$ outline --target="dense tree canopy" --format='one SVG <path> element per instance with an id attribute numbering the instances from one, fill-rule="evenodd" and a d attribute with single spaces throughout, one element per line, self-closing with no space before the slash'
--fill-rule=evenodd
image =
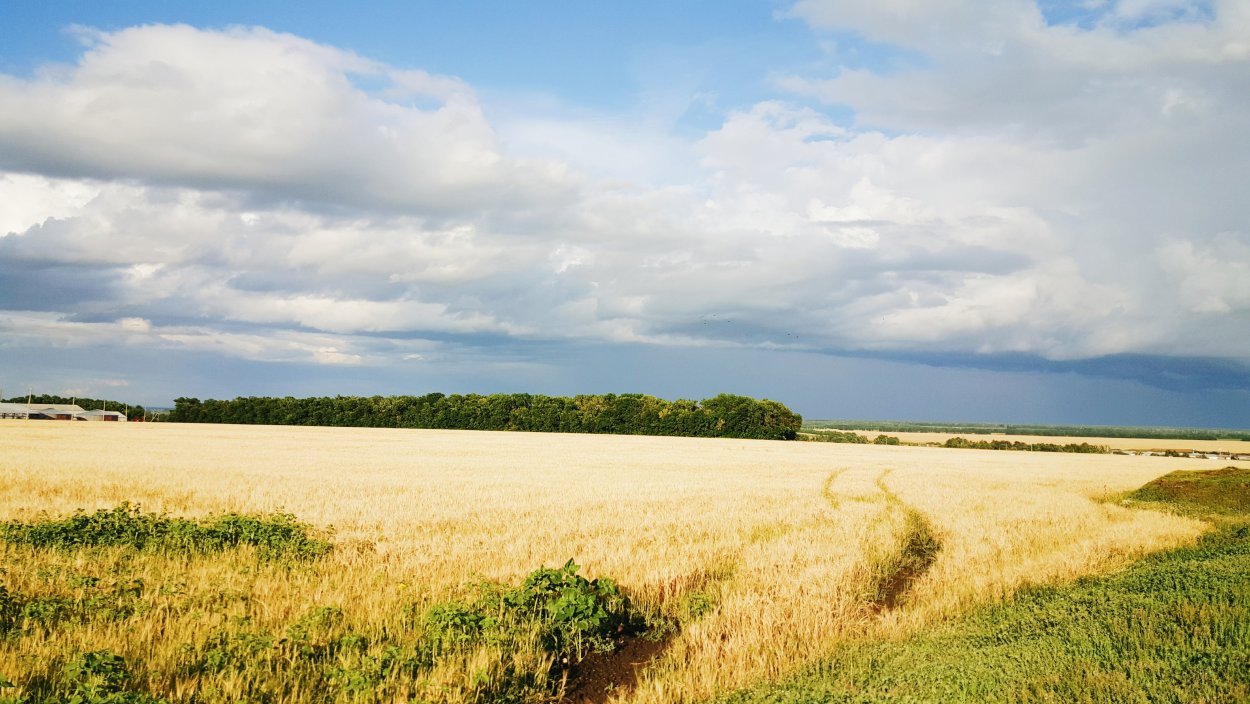
<path id="1" fill-rule="evenodd" d="M 698 402 L 690 400 L 669 401 L 641 394 L 581 395 L 569 398 L 526 394 L 452 395 L 434 393 L 423 396 L 285 398 L 263 397 L 242 397 L 230 400 L 178 398 L 169 419 L 178 422 L 496 430 L 779 439 L 795 439 L 802 418 L 778 402 L 726 394 Z"/>

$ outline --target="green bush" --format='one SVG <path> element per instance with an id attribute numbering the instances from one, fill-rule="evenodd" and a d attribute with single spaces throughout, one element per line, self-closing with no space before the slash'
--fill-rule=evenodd
<path id="1" fill-rule="evenodd" d="M 590 580 L 577 574 L 579 567 L 571 559 L 561 568 L 541 568 L 530 574 L 519 587 L 509 588 L 494 584 L 479 585 L 477 597 L 470 603 L 452 602 L 436 605 L 426 613 L 424 621 L 429 647 L 436 653 L 488 644 L 516 647 L 532 637 L 560 663 L 578 662 L 589 652 L 611 652 L 621 636 L 636 635 L 645 628 L 646 619 L 635 611 L 628 599 L 612 580 L 604 578 Z"/>
<path id="2" fill-rule="evenodd" d="M 503 602 L 518 613 L 540 624 L 544 645 L 555 654 L 580 660 L 587 651 L 610 652 L 615 645 L 614 638 L 625 631 L 630 622 L 630 604 L 612 580 L 604 578 L 589 580 L 577 574 L 578 566 L 571 559 L 560 569 L 542 568 L 530 574 L 520 588 L 506 595 Z"/>

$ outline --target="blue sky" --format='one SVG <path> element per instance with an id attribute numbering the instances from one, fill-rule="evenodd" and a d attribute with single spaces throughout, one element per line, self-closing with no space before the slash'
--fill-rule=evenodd
<path id="1" fill-rule="evenodd" d="M 456 3 L 7 2 L 0 10 L 0 329 L 0 387 L 108 396 L 161 406 L 180 396 L 530 391 L 535 393 L 644 392 L 666 397 L 702 397 L 725 391 L 775 398 L 812 417 L 1250 427 L 1250 207 L 1240 193 L 1250 173 L 1250 12 L 1243 3 L 1130 0 L 1100 2 L 789 0 L 784 2 Z"/>

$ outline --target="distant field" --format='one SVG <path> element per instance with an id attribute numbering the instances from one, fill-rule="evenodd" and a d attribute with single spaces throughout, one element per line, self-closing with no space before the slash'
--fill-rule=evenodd
<path id="1" fill-rule="evenodd" d="M 790 675 L 851 640 L 901 637 L 1007 596 L 1025 585 L 1065 582 L 1125 565 L 1145 553 L 1193 542 L 1205 525 L 1196 519 L 1102 501 L 1177 469 L 1208 468 L 1205 461 L 1148 457 L 1069 455 L 741 440 L 452 431 L 163 424 L 83 424 L 7 421 L 0 425 L 0 519 L 28 521 L 131 503 L 181 516 L 202 517 L 226 511 L 292 513 L 336 544 L 330 555 L 308 563 L 263 562 L 249 549 L 205 555 L 108 548 L 38 548 L 6 543 L 0 585 L 27 600 L 23 611 L 0 612 L 11 633 L 0 641 L 0 678 L 17 685 L 0 696 L 64 692 L 89 653 L 107 649 L 126 667 L 125 689 L 174 701 L 373 701 L 412 697 L 436 701 L 538 701 L 554 691 L 590 701 L 692 702 Z M 470 611 L 447 609 L 482 599 L 472 583 L 518 584 L 540 566 L 557 567 L 572 558 L 589 577 L 610 576 L 654 623 L 658 640 L 585 689 L 590 665 L 563 664 L 535 641 L 519 650 L 488 638 L 492 624 L 453 622 Z M 32 603 L 63 604 L 61 616 L 28 615 Z M 112 605 L 98 617 L 74 611 L 98 598 Z"/>
<path id="2" fill-rule="evenodd" d="M 1229 440 L 1250 441 L 1250 429 L 1223 429 L 1111 426 L 1079 426 L 933 422 L 841 420 L 807 419 L 802 425 L 804 430 L 821 429 L 832 429 L 881 432 L 893 434 L 902 433 L 932 433 L 956 435 L 1010 435 L 1035 437 L 1154 439 L 1173 440 Z"/>
<path id="3" fill-rule="evenodd" d="M 1199 440 L 1069 436 L 1039 436 L 1029 435 L 946 433 L 914 432 L 891 432 L 857 431 L 870 440 L 881 434 L 895 436 L 904 442 L 921 444 L 928 443 L 940 444 L 953 437 L 963 437 L 970 440 L 1003 440 L 1012 442 L 1070 444 L 1088 443 L 1092 445 L 1104 445 L 1114 450 L 1177 450 L 1216 451 L 1250 454 L 1250 441 L 1240 440 Z"/>

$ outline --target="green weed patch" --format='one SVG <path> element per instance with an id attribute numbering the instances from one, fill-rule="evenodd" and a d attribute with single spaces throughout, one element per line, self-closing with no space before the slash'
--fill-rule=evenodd
<path id="1" fill-rule="evenodd" d="M 530 574 L 520 586 L 514 588 L 488 583 L 478 585 L 477 596 L 471 602 L 441 604 L 429 609 L 424 619 L 429 647 L 436 652 L 477 647 L 483 644 L 508 644 L 514 647 L 533 638 L 560 664 L 578 663 L 590 652 L 611 652 L 624 637 L 648 632 L 647 619 L 637 611 L 612 580 L 604 578 L 589 580 L 577 573 L 578 567 L 571 559 L 561 569 L 543 568 Z"/>
<path id="2" fill-rule="evenodd" d="M 53 629 L 64 623 L 83 624 L 93 622 L 124 621 L 142 612 L 146 608 L 141 599 L 145 587 L 141 580 L 124 580 L 102 584 L 97 578 L 82 581 L 71 594 L 31 595 L 11 591 L 0 583 L 0 636 L 19 635 L 31 629 Z"/>
<path id="3" fill-rule="evenodd" d="M 229 513 L 197 521 L 160 514 L 143 512 L 139 506 L 124 503 L 114 508 L 88 513 L 80 511 L 67 518 L 43 517 L 32 522 L 10 521 L 0 525 L 0 539 L 10 543 L 27 545 L 38 548 L 66 550 L 95 547 L 117 546 L 174 553 L 207 554 L 247 545 L 255 547 L 262 558 L 308 560 L 323 556 L 333 548 L 330 542 L 312 536 L 310 527 L 289 514 L 278 513 L 266 516 Z"/>
<path id="4" fill-rule="evenodd" d="M 15 686 L 0 677 L 0 704 L 169 704 L 166 700 L 132 689 L 132 675 L 124 658 L 106 650 L 97 650 L 83 653 L 65 663 L 56 681 L 31 683 L 25 696 L 4 697 L 4 690 Z"/>

